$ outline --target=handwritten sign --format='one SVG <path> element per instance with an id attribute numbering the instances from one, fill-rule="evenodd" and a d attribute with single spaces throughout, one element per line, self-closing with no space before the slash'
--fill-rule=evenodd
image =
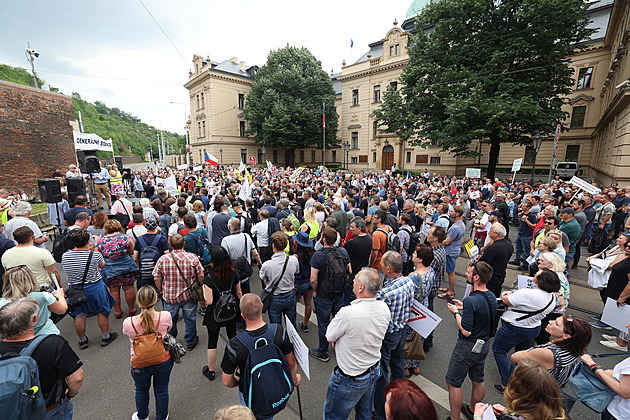
<path id="1" fill-rule="evenodd" d="M 414 299 L 411 308 L 407 324 L 425 338 L 437 327 L 442 320 L 441 318 L 424 306 L 418 301 Z"/>
<path id="2" fill-rule="evenodd" d="M 299 335 L 297 331 L 285 314 L 285 323 L 289 339 L 294 347 L 294 354 L 296 359 L 298 363 L 301 367 L 305 374 L 310 381 L 309 353 L 309 349 Z"/>
<path id="3" fill-rule="evenodd" d="M 593 195 L 598 195 L 601 191 L 602 190 L 596 187 L 584 180 L 576 176 L 573 176 L 568 182 L 571 184 L 576 185 L 578 188 L 583 190 Z"/>

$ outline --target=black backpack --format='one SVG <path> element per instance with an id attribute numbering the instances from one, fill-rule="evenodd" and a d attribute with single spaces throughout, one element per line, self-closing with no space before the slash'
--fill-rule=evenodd
<path id="1" fill-rule="evenodd" d="M 240 219 L 242 228 L 241 231 L 251 236 L 251 229 L 253 225 L 253 222 L 251 217 L 248 212 L 243 212 L 239 214 L 238 213 L 236 217 Z"/>
<path id="2" fill-rule="evenodd" d="M 326 294 L 332 297 L 341 296 L 346 286 L 346 279 L 348 276 L 348 269 L 347 265 L 337 246 L 333 248 L 326 248 L 322 250 L 326 255 L 325 265 L 326 264 L 323 280 L 321 285 Z"/>
<path id="3" fill-rule="evenodd" d="M 157 261 L 163 253 L 158 249 L 157 245 L 160 239 L 160 234 L 156 234 L 151 244 L 147 244 L 145 235 L 143 235 L 138 238 L 138 242 L 141 246 L 141 250 L 139 256 L 140 273 L 142 280 L 147 281 L 152 283 L 154 279 L 153 274 L 153 270 Z"/>
<path id="4" fill-rule="evenodd" d="M 382 232 L 386 235 L 386 251 L 394 251 L 400 253 L 401 250 L 400 239 L 393 230 L 388 232 L 382 228 L 378 228 L 375 230 Z"/>
<path id="5" fill-rule="evenodd" d="M 411 229 L 402 229 L 402 228 L 399 230 L 405 230 L 409 235 L 409 244 L 406 250 L 407 254 L 410 255 L 415 251 L 419 242 L 420 237 L 420 233 L 418 232 L 414 232 L 413 233 Z"/>
<path id="6" fill-rule="evenodd" d="M 278 231 L 281 231 L 280 225 L 278 219 L 275 217 L 269 217 L 268 222 L 268 232 L 269 244 L 271 244 L 271 238 L 272 234 Z"/>
<path id="7" fill-rule="evenodd" d="M 234 284 L 234 279 L 233 277 L 228 290 L 222 291 L 216 285 L 215 287 L 219 295 L 219 296 L 214 306 L 213 315 L 215 322 L 220 323 L 231 321 L 236 317 L 239 312 L 239 307 L 237 299 L 232 292 L 232 288 Z"/>
<path id="8" fill-rule="evenodd" d="M 69 250 L 74 249 L 74 245 L 70 238 L 71 232 L 77 229 L 68 229 L 63 233 L 56 236 L 53 242 L 52 251 L 53 257 L 57 263 L 61 263 L 63 254 Z"/>

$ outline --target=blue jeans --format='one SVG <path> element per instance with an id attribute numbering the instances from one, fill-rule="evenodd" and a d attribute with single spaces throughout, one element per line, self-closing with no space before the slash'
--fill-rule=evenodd
<path id="1" fill-rule="evenodd" d="M 160 216 L 159 223 L 160 229 L 161 227 L 161 232 L 163 236 L 168 237 L 168 232 L 171 222 L 170 224 L 171 220 L 170 214 L 162 214 L 164 215 Z M 170 211 L 170 209 L 167 210 Z"/>
<path id="2" fill-rule="evenodd" d="M 164 302 L 163 305 L 164 309 L 170 313 L 172 318 L 172 327 L 169 333 L 176 338 L 178 334 L 177 325 L 179 317 L 179 309 L 182 308 L 185 326 L 185 334 L 184 338 L 188 346 L 189 347 L 193 347 L 197 339 L 196 320 L 197 303 L 192 299 L 182 303 L 170 303 Z"/>
<path id="3" fill-rule="evenodd" d="M 74 411 L 74 403 L 66 398 L 64 398 L 57 407 L 46 414 L 46 420 L 72 420 Z"/>
<path id="4" fill-rule="evenodd" d="M 293 326 L 296 327 L 296 305 L 295 290 L 281 295 L 272 295 L 269 308 L 269 322 L 282 325 L 282 315 L 286 314 Z"/>
<path id="5" fill-rule="evenodd" d="M 516 251 L 514 261 L 521 262 L 521 255 L 523 255 L 522 262 L 523 264 L 527 264 L 525 260 L 529 257 L 530 249 L 530 245 L 532 238 L 531 236 L 525 236 L 517 235 L 516 240 Z"/>
<path id="6" fill-rule="evenodd" d="M 329 344 L 326 338 L 326 334 L 327 328 L 331 320 L 336 314 L 342 306 L 343 302 L 343 296 L 339 296 L 332 299 L 325 299 L 315 296 L 313 300 L 314 300 L 315 311 L 318 323 L 318 332 L 319 344 L 318 351 L 323 355 L 328 356 L 329 350 Z"/>
<path id="7" fill-rule="evenodd" d="M 135 383 L 135 401 L 139 419 L 148 419 L 149 415 L 149 390 L 153 379 L 153 385 L 156 408 L 156 420 L 165 420 L 168 415 L 169 395 L 168 388 L 170 376 L 174 361 L 170 359 L 160 364 L 153 365 L 142 368 L 131 368 L 131 375 Z"/>
<path id="8" fill-rule="evenodd" d="M 374 392 L 374 409 L 376 416 L 379 420 L 385 420 L 385 413 L 384 409 L 385 399 L 384 391 L 389 382 L 398 379 L 404 378 L 404 365 L 403 356 L 404 344 L 406 340 L 406 334 L 404 328 L 396 332 L 390 332 L 386 333 L 381 347 L 381 367 L 382 375 L 377 381 Z"/>
<path id="9" fill-rule="evenodd" d="M 247 406 L 246 402 L 245 402 L 243 394 L 239 390 L 239 400 L 241 405 L 246 406 Z M 272 417 L 262 418 L 257 418 L 257 420 L 273 420 L 275 416 L 270 416 Z"/>
<path id="10" fill-rule="evenodd" d="M 502 322 L 502 326 L 497 332 L 493 342 L 492 349 L 501 377 L 502 385 L 507 386 L 511 372 L 511 365 L 507 353 L 514 347 L 516 351 L 524 350 L 531 347 L 534 339 L 539 335 L 540 330 L 540 326 L 533 328 L 528 328 L 518 327 L 506 322 Z"/>
<path id="11" fill-rule="evenodd" d="M 356 275 L 356 273 L 352 273 L 347 280 L 346 288 L 344 289 L 343 300 L 343 305 L 344 307 L 350 305 L 351 302 L 356 299 L 356 297 L 353 291 L 353 281 Z"/>
<path id="12" fill-rule="evenodd" d="M 345 420 L 349 417 L 352 410 L 355 409 L 355 420 L 370 420 L 372 416 L 373 393 L 376 382 L 381 375 L 380 366 L 377 364 L 376 368 L 365 374 L 352 379 L 342 375 L 336 367 L 329 378 L 323 416 L 323 420 Z"/>

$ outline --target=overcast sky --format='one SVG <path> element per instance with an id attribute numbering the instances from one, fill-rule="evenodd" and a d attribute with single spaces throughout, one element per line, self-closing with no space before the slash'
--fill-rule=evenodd
<path id="1" fill-rule="evenodd" d="M 239 0 L 223 1 L 181 0 L 177 2 L 162 0 L 110 0 L 105 2 L 90 0 L 23 0 L 0 2 L 0 63 L 31 69 L 24 52 L 27 42 L 42 54 L 35 61 L 36 70 L 44 80 L 68 95 L 75 91 L 90 102 L 99 100 L 111 107 L 117 107 L 140 118 L 145 122 L 168 131 L 184 132 L 184 108 L 169 101 L 186 103 L 186 113 L 189 107 L 188 92 L 183 86 L 192 67 L 192 56 L 196 53 L 218 62 L 235 57 L 249 65 L 263 65 L 269 52 L 287 45 L 307 47 L 322 63 L 324 70 L 338 72 L 344 59 L 349 63 L 359 58 L 367 49 L 369 43 L 382 39 L 393 26 L 394 18 L 401 24 L 412 0 L 320 0 L 316 2 L 289 0 Z M 144 8 L 143 3 L 176 47 L 172 45 Z M 350 49 L 350 39 L 354 39 L 354 48 Z"/>

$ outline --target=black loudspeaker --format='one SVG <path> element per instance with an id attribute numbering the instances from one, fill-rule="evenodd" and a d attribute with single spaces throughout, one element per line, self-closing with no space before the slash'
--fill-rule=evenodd
<path id="1" fill-rule="evenodd" d="M 131 168 L 123 168 L 120 170 L 122 173 L 122 177 L 128 181 L 131 179 Z"/>
<path id="2" fill-rule="evenodd" d="M 59 179 L 51 179 L 47 178 L 45 179 L 38 179 L 38 185 L 41 201 L 49 203 L 57 203 L 62 201 L 61 188 Z"/>
<path id="3" fill-rule="evenodd" d="M 122 171 L 123 166 L 122 157 L 123 156 L 114 156 L 115 164 L 116 164 L 119 171 Z"/>
<path id="4" fill-rule="evenodd" d="M 79 163 L 80 169 L 82 173 L 92 174 L 95 173 L 99 173 L 101 169 L 99 160 L 98 159 L 97 153 L 94 149 L 93 151 L 77 151 L 77 156 Z"/>
<path id="5" fill-rule="evenodd" d="M 66 186 L 68 194 L 68 199 L 70 203 L 73 203 L 75 199 L 78 195 L 86 195 L 85 184 L 83 178 L 79 177 L 75 177 L 71 178 L 66 178 Z"/>

